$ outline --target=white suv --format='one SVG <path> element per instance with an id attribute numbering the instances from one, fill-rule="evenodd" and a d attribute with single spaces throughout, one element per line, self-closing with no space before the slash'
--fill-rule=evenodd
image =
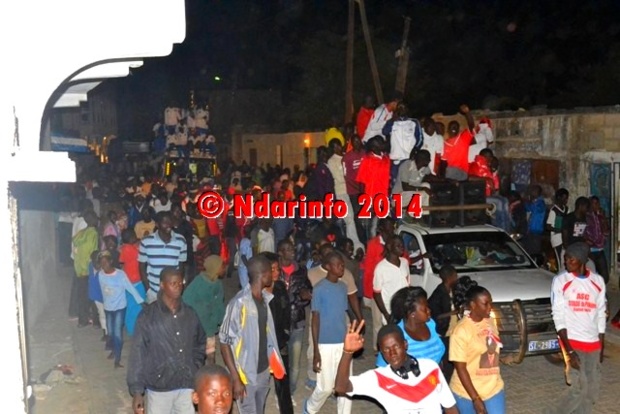
<path id="1" fill-rule="evenodd" d="M 416 224 L 402 224 L 397 230 L 411 256 L 417 256 L 421 253 L 428 253 L 427 257 L 411 265 L 411 285 L 424 287 L 429 296 L 441 282 L 437 272 L 444 264 L 452 264 L 456 269 L 459 276 L 467 275 L 490 291 L 493 299 L 493 315 L 496 321 L 504 347 L 502 351 L 506 356 L 503 360 L 507 363 L 520 363 L 525 356 L 557 353 L 560 349 L 551 313 L 550 293 L 553 274 L 538 267 L 518 243 L 513 240 L 506 232 L 490 225 L 471 226 L 450 228 L 431 228 Z"/>

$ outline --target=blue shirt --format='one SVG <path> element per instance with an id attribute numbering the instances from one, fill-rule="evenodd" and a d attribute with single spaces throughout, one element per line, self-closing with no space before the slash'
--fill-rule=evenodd
<path id="1" fill-rule="evenodd" d="M 240 241 L 239 248 L 239 257 L 238 272 L 240 284 L 242 289 L 246 287 L 249 283 L 248 269 L 243 261 L 242 256 L 245 256 L 248 261 L 251 259 L 253 254 L 251 246 L 251 240 L 245 237 Z"/>
<path id="2" fill-rule="evenodd" d="M 399 328 L 402 330 L 408 345 L 407 353 L 417 359 L 424 358 L 430 359 L 439 364 L 441 363 L 445 350 L 445 346 L 436 330 L 436 324 L 434 320 L 430 319 L 426 324 L 430 332 L 430 338 L 425 341 L 418 341 L 411 338 L 404 328 L 404 321 L 401 320 L 398 324 Z M 377 356 L 376 364 L 379 368 L 387 365 L 380 351 Z"/>
<path id="3" fill-rule="evenodd" d="M 89 280 L 88 278 L 89 290 L 89 299 L 96 302 L 103 303 L 103 296 L 100 284 L 99 282 L 98 271 L 96 271 L 92 263 L 90 263 L 88 268 L 89 274 L 88 273 Z"/>
<path id="4" fill-rule="evenodd" d="M 114 311 L 123 309 L 127 307 L 127 303 L 125 291 L 129 292 L 134 297 L 135 301 L 139 304 L 143 303 L 144 301 L 139 293 L 129 280 L 125 272 L 116 268 L 114 274 L 107 274 L 102 270 L 98 272 L 98 276 L 101 289 L 103 296 L 103 303 L 105 311 Z"/>
<path id="5" fill-rule="evenodd" d="M 344 343 L 347 329 L 346 312 L 348 308 L 347 286 L 340 280 L 335 283 L 324 278 L 314 286 L 311 307 L 312 313 L 316 312 L 320 315 L 319 324 L 319 331 L 318 344 L 337 344 Z"/>
<path id="6" fill-rule="evenodd" d="M 187 245 L 184 237 L 172 231 L 171 234 L 171 239 L 169 243 L 165 243 L 159 236 L 157 231 L 142 239 L 140 244 L 138 262 L 147 264 L 147 277 L 150 285 L 150 289 L 155 292 L 159 292 L 160 276 L 161 271 L 166 267 L 178 268 L 180 264 L 187 261 Z"/>
<path id="7" fill-rule="evenodd" d="M 531 213 L 529 220 L 529 234 L 543 234 L 545 228 L 545 224 L 546 206 L 543 197 L 539 197 L 531 203 L 526 203 L 526 208 L 527 212 Z"/>

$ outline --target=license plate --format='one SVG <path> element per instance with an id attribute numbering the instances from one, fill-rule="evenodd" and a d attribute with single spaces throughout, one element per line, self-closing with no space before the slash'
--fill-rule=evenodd
<path id="1" fill-rule="evenodd" d="M 529 352 L 539 351 L 544 350 L 559 350 L 560 348 L 559 344 L 558 339 L 551 339 L 553 340 L 539 341 L 529 341 Z"/>

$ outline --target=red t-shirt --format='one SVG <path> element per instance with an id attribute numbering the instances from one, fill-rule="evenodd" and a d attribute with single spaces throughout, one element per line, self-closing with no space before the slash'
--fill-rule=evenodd
<path id="1" fill-rule="evenodd" d="M 390 169 L 391 164 L 389 157 L 386 155 L 378 156 L 371 152 L 362 159 L 357 175 L 356 180 L 364 185 L 364 193 L 373 196 L 373 197 L 379 194 L 389 195 Z"/>
<path id="2" fill-rule="evenodd" d="M 448 139 L 444 142 L 444 150 L 443 159 L 447 162 L 448 166 L 458 168 L 467 173 L 469 169 L 468 157 L 469 147 L 474 138 L 470 130 L 466 129 L 456 136 Z"/>
<path id="3" fill-rule="evenodd" d="M 369 240 L 367 245 L 366 252 L 363 263 L 364 272 L 363 283 L 363 293 L 366 298 L 372 299 L 374 291 L 373 289 L 374 271 L 377 265 L 384 257 L 384 245 L 381 236 L 376 236 Z"/>
<path id="4" fill-rule="evenodd" d="M 365 155 L 365 152 L 361 151 L 350 151 L 345 153 L 342 159 L 344 173 L 347 192 L 350 195 L 355 195 L 360 193 L 361 191 L 359 182 L 357 180 L 357 176 L 361 162 Z"/>
<path id="5" fill-rule="evenodd" d="M 361 138 L 363 138 L 371 118 L 374 113 L 374 109 L 371 108 L 361 107 L 359 112 L 357 116 L 356 123 L 357 135 Z"/>
<path id="6" fill-rule="evenodd" d="M 494 189 L 494 183 L 495 181 L 491 170 L 485 157 L 480 155 L 476 155 L 474 162 L 470 163 L 469 167 L 469 171 L 468 175 L 474 177 L 479 177 L 485 179 L 485 193 L 487 197 L 491 196 Z"/>
<path id="7" fill-rule="evenodd" d="M 120 248 L 120 253 L 119 260 L 123 265 L 123 270 L 126 274 L 131 283 L 136 283 L 141 280 L 140 276 L 138 259 L 139 253 L 139 249 L 138 245 L 132 244 L 123 244 Z"/>

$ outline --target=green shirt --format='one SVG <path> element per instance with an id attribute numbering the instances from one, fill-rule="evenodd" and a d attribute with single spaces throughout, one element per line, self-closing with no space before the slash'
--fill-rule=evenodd
<path id="1" fill-rule="evenodd" d="M 91 254 L 98 249 L 99 243 L 99 237 L 96 228 L 92 227 L 88 227 L 80 231 L 73 237 L 74 255 L 74 268 L 78 277 L 87 277 L 89 272 L 88 271 L 89 264 L 91 261 Z"/>
<path id="2" fill-rule="evenodd" d="M 224 294 L 222 282 L 218 279 L 214 281 L 208 280 L 204 273 L 200 273 L 190 284 L 185 290 L 183 294 L 183 302 L 193 308 L 196 313 L 208 338 L 217 334 L 225 314 Z"/>

